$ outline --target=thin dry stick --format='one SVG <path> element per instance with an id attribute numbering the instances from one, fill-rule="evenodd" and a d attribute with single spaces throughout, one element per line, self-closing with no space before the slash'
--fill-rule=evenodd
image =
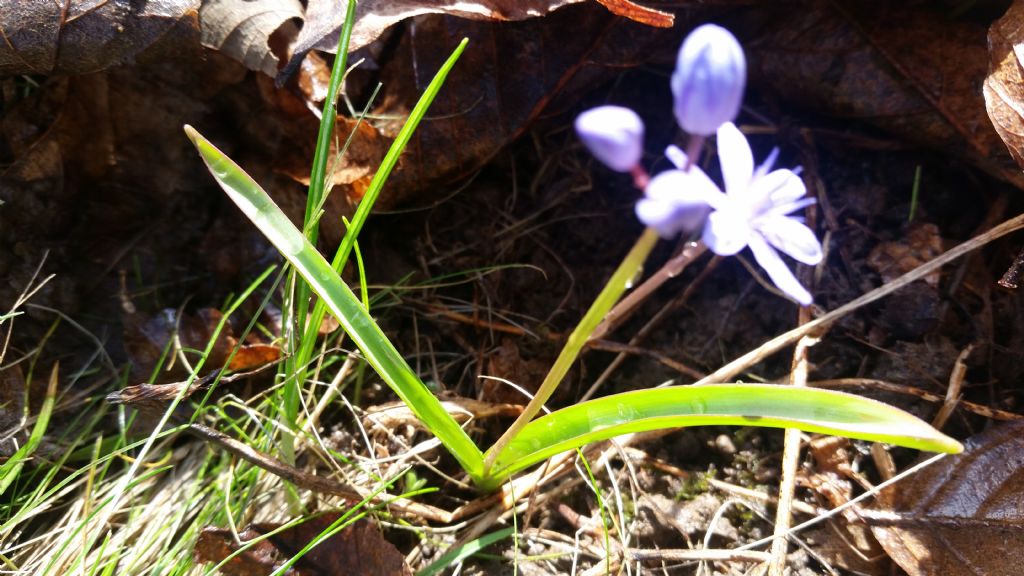
<path id="1" fill-rule="evenodd" d="M 792 519 L 792 506 L 796 481 L 796 474 L 801 446 L 801 430 L 788 428 L 785 431 L 782 467 L 782 478 L 780 482 L 774 529 L 774 535 L 779 536 L 786 533 L 790 528 Z M 791 373 L 791 385 L 797 387 L 806 387 L 808 372 L 808 349 L 818 342 L 818 337 L 805 336 L 797 342 Z M 780 537 L 773 541 L 769 569 L 770 576 L 784 576 L 788 539 Z M 803 308 L 800 313 L 801 324 L 810 319 L 807 309 Z"/>
<path id="2" fill-rule="evenodd" d="M 630 316 L 637 306 L 668 280 L 677 276 L 691 263 L 703 254 L 708 248 L 701 240 L 700 242 L 687 242 L 680 253 L 665 263 L 662 267 L 643 283 L 623 298 L 607 314 L 604 320 L 597 326 L 589 337 L 588 341 L 598 340 L 602 339 Z"/>
<path id="3" fill-rule="evenodd" d="M 944 397 L 916 387 L 901 385 L 881 380 L 862 378 L 840 378 L 810 382 L 808 386 L 824 388 L 859 387 L 871 388 L 884 391 L 914 396 L 928 402 L 939 403 L 946 401 Z M 993 408 L 965 400 L 961 400 L 958 405 L 962 409 L 987 418 L 1004 421 L 1024 420 L 1024 415 L 1004 410 Z"/>
<path id="4" fill-rule="evenodd" d="M 708 261 L 696 278 L 675 298 L 657 312 L 630 340 L 628 346 L 634 347 L 644 340 L 669 314 L 687 302 L 690 298 L 723 259 L 717 255 Z M 619 353 L 616 357 L 594 382 L 587 391 L 577 402 L 583 402 L 591 398 L 604 382 L 608 380 L 626 358 L 628 352 L 624 351 Z M 654 357 L 661 363 L 696 379 L 702 378 L 704 374 L 672 360 L 671 364 L 659 355 Z M 592 341 L 588 343 L 591 347 L 596 348 L 595 344 L 605 341 Z"/>
<path id="5" fill-rule="evenodd" d="M 631 550 L 628 555 L 632 561 L 658 561 L 681 562 L 704 561 L 732 561 L 758 563 L 766 561 L 770 557 L 768 553 L 756 551 L 736 551 L 725 549 L 668 549 L 664 550 Z"/>
<path id="6" fill-rule="evenodd" d="M 938 413 L 934 418 L 932 422 L 933 429 L 941 430 L 959 404 L 962 396 L 961 392 L 963 383 L 967 372 L 967 367 L 966 362 L 974 348 L 974 344 L 969 344 L 965 349 L 961 351 L 954 363 L 949 379 L 946 395 Z"/>
<path id="7" fill-rule="evenodd" d="M 739 357 L 694 384 L 720 383 L 729 381 L 746 369 L 778 351 L 797 342 L 800 338 L 836 321 L 849 313 L 886 296 L 915 281 L 922 279 L 943 266 L 991 242 L 1008 234 L 1024 228 L 1024 214 L 1021 214 L 963 243 L 896 279 L 806 324 L 800 326 L 765 343 L 759 347 Z"/>

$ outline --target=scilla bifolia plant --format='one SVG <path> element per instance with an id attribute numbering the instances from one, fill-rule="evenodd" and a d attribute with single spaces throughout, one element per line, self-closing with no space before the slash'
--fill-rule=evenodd
<path id="1" fill-rule="evenodd" d="M 626 433 L 663 428 L 715 424 L 790 427 L 900 445 L 929 451 L 958 452 L 962 446 L 922 421 L 891 406 L 857 396 L 822 390 L 766 385 L 729 384 L 667 387 L 626 392 L 579 403 L 534 419 L 589 339 L 603 333 L 659 280 L 648 281 L 619 302 L 659 238 L 703 229 L 701 242 L 690 243 L 684 259 L 673 259 L 678 269 L 706 247 L 722 255 L 734 254 L 748 246 L 780 289 L 805 305 L 811 299 L 776 253 L 776 248 L 810 265 L 821 260 L 821 248 L 813 233 L 790 214 L 806 205 L 803 183 L 792 170 L 770 170 L 771 160 L 755 170 L 749 144 L 731 122 L 737 114 L 745 80 L 744 54 L 731 34 L 719 27 L 700 27 L 684 43 L 672 82 L 677 119 L 693 136 L 688 152 L 671 147 L 667 154 L 677 168 L 650 179 L 641 166 L 643 124 L 634 112 L 609 106 L 582 114 L 576 126 L 587 147 L 611 169 L 631 174 L 645 197 L 637 204 L 637 213 L 648 226 L 576 327 L 524 413 L 485 454 L 480 450 L 418 377 L 338 274 L 348 254 L 329 264 L 253 179 L 191 127 L 185 130 L 220 185 L 296 269 L 311 290 L 336 317 L 372 367 L 443 444 L 479 488 L 491 491 L 512 475 L 561 452 Z M 378 171 L 341 245 L 351 247 L 368 211 L 406 142 L 465 46 L 464 40 L 427 88 Z M 692 163 L 705 136 L 716 132 L 723 168 L 725 192 Z M 323 122 L 334 125 L 326 113 Z"/>

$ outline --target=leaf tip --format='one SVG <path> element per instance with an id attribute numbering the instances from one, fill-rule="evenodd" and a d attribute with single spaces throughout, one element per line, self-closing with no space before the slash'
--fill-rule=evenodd
<path id="1" fill-rule="evenodd" d="M 186 124 L 182 127 L 186 135 L 194 145 L 198 145 L 198 140 L 202 136 L 191 125 Z"/>
<path id="2" fill-rule="evenodd" d="M 952 438 L 944 435 L 940 440 L 941 448 L 941 452 L 952 454 L 958 454 L 963 452 L 964 448 L 963 444 Z"/>

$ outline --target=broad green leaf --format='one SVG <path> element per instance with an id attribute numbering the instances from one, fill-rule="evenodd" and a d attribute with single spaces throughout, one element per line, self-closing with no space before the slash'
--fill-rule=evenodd
<path id="1" fill-rule="evenodd" d="M 236 164 L 190 126 L 184 128 L 220 186 L 301 275 L 326 303 L 344 329 L 363 353 L 367 361 L 399 397 L 455 457 L 466 472 L 476 480 L 482 473 L 483 454 L 431 393 L 380 329 L 358 299 L 331 266 L 258 184 Z"/>
<path id="2" fill-rule="evenodd" d="M 487 487 L 493 487 L 511 475 L 558 453 L 623 434 L 667 428 L 703 425 L 736 425 L 796 429 L 887 443 L 928 451 L 956 453 L 962 450 L 961 444 L 912 415 L 889 405 L 859 396 L 827 390 L 770 385 L 732 384 L 728 385 L 682 386 L 626 392 L 570 406 L 533 421 L 511 442 L 497 460 Z"/>

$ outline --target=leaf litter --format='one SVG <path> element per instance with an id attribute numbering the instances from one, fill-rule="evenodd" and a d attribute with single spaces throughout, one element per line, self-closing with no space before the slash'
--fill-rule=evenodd
<path id="1" fill-rule="evenodd" d="M 367 232 L 372 278 L 399 278 L 414 269 L 427 278 L 463 268 L 508 262 L 532 264 L 549 275 L 543 285 L 529 269 L 501 271 L 459 287 L 403 294 L 397 305 L 466 312 L 478 320 L 493 312 L 514 316 L 532 332 L 563 332 L 635 226 L 617 216 L 631 200 L 601 168 L 580 168 L 582 155 L 568 145 L 563 126 L 581 98 L 634 100 L 641 110 L 654 110 L 665 80 L 646 68 L 627 72 L 623 84 L 606 84 L 628 67 L 665 65 L 682 30 L 662 32 L 614 18 L 603 7 L 579 5 L 520 23 L 475 22 L 434 14 L 388 27 L 381 43 L 365 51 L 375 69 L 352 72 L 348 91 L 358 109 L 379 79 L 386 85 L 351 150 L 353 161 L 337 170 L 330 221 L 351 208 L 384 148 L 422 78 L 451 43 L 469 34 L 477 51 L 459 68 L 389 188 L 386 208 L 423 207 L 419 213 L 384 215 Z M 246 75 L 238 53 L 200 52 L 194 7 L 157 23 L 172 30 L 154 43 L 77 63 L 55 59 L 76 51 L 49 40 L 17 54 L 31 69 L 0 52 L 7 74 L 103 71 L 90 77 L 40 78 L 39 88 L 18 77 L 4 79 L 0 268 L 14 271 L 6 299 L 49 248 L 51 270 L 63 273 L 36 302 L 74 314 L 93 314 L 92 327 L 133 322 L 122 306 L 126 297 L 150 319 L 191 296 L 198 313 L 272 256 L 217 200 L 175 133 L 182 122 L 205 118 L 285 206 L 300 207 L 316 120 L 308 108 L 327 63 L 314 63 L 296 79 L 308 87 L 274 91 L 267 76 Z M 1019 2 L 989 32 L 994 49 L 985 52 L 985 19 L 949 18 L 917 3 L 875 11 L 846 3 L 813 3 L 809 9 L 756 2 L 742 9 L 711 6 L 695 13 L 742 30 L 760 78 L 754 111 L 773 120 L 759 126 L 781 134 L 784 148 L 824 183 L 823 219 L 842 255 L 821 272 L 817 288 L 829 310 L 942 250 L 982 228 L 991 210 L 998 221 L 1019 206 L 1016 142 L 999 117 L 1016 107 L 1020 88 L 995 63 L 987 85 L 1001 80 L 1002 112 L 989 111 L 997 127 L 992 131 L 975 88 L 1013 35 Z M 894 386 L 913 385 L 942 397 L 946 367 L 968 340 L 982 345 L 971 357 L 964 395 L 978 403 L 1012 411 L 1019 406 L 1019 393 L 1005 383 L 1020 380 L 1021 297 L 992 290 L 992 284 L 1013 260 L 1013 246 L 922 277 L 939 287 L 899 305 L 928 322 L 890 321 L 896 309 L 871 309 L 842 317 L 811 357 L 817 377 L 874 376 Z M 639 346 L 698 367 L 706 373 L 792 326 L 792 313 L 753 283 L 737 289 L 734 265 L 716 272 L 675 319 Z M 482 371 L 528 384 L 531 363 L 549 353 L 547 343 L 524 335 L 497 340 L 485 320 L 466 324 L 419 312 L 416 321 L 388 318 L 390 330 L 418 335 L 400 343 L 403 350 L 441 352 L 427 369 L 452 393 L 494 402 L 494 394 L 464 376 Z M 715 468 L 731 484 L 764 489 L 768 465 L 751 464 L 779 447 L 773 436 L 730 431 L 736 451 L 717 449 L 719 431 L 685 431 L 640 446 L 694 472 Z M 612 475 L 601 475 L 600 486 L 672 495 L 684 489 L 678 478 L 643 467 L 634 480 L 628 471 L 637 461 L 607 457 Z M 526 539 L 571 536 L 566 546 L 527 544 L 533 552 L 560 554 L 572 549 L 571 521 L 540 508 L 524 510 Z M 570 475 L 538 491 L 538 500 L 560 494 L 577 513 L 594 520 L 605 514 Z M 921 237 L 903 227 L 913 168 L 923 163 Z M 29 351 L 48 317 L 38 310 L 18 321 L 15 350 Z M 627 366 L 612 387 L 648 386 L 675 371 Z M 597 568 L 604 545 L 600 531 L 581 532 L 585 557 Z M 757 537 L 768 525 L 737 513 L 729 520 L 742 538 Z M 742 376 L 776 378 L 788 371 L 784 361 L 768 359 Z M 385 452 L 398 455 L 423 437 L 407 431 L 386 438 Z M 439 553 L 433 543 L 412 543 L 387 531 L 415 560 Z M 582 387 L 603 361 L 595 351 L 571 377 Z M 263 63 L 271 52 L 270 26 L 250 43 Z M 449 184 L 488 165 L 466 191 L 451 197 Z M 980 421 L 956 412 L 949 425 L 966 436 Z M 470 496 L 455 488 L 433 502 L 450 510 Z M 381 405 L 390 398 L 371 385 L 362 398 L 365 406 Z M 523 563 L 551 573 L 569 569 L 557 559 Z M 703 492 L 701 510 L 725 499 L 721 492 Z M 685 544 L 654 529 L 650 537 L 681 549 Z M 832 489 L 819 482 L 818 490 L 849 498 L 856 487 Z M 894 401 L 928 416 L 931 404 L 910 405 L 899 394 Z M 925 524 L 931 512 L 910 501 L 911 511 Z M 916 557 L 917 569 L 929 574 L 934 558 Z M 794 568 L 815 574 L 822 564 L 809 560 Z M 338 132 L 345 135 L 358 123 L 342 116 Z M 146 344 L 150 354 L 165 342 L 167 331 Z M 358 447 L 340 426 L 338 444 Z M 651 137 L 661 144 L 673 136 L 655 129 Z M 444 467 L 426 481 L 443 486 Z M 969 489 L 967 481 L 944 487 L 954 493 Z M 474 421 L 484 435 L 500 425 Z M 88 42 L 83 36 L 68 34 L 62 42 Z M 153 213 L 168 213 L 171 224 L 152 219 Z M 874 188 L 874 203 L 856 196 Z M 848 460 L 859 466 L 864 455 L 853 452 Z M 580 40 L 564 41 L 571 25 Z M 54 340 L 62 351 L 82 348 Z"/>

